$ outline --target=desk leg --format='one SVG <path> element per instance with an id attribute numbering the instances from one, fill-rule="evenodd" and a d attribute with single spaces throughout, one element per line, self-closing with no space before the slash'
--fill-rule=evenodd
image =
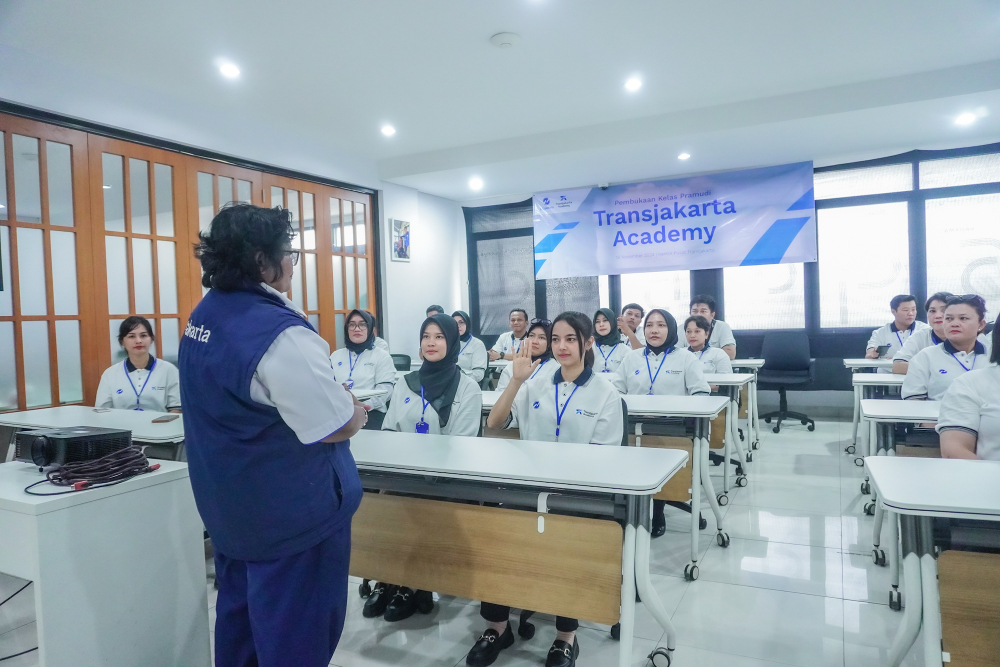
<path id="1" fill-rule="evenodd" d="M 898 531 L 898 516 L 895 512 L 887 511 L 886 516 L 888 523 L 889 529 L 887 558 L 889 562 L 891 587 L 890 594 L 890 608 L 896 611 L 900 611 L 902 607 L 901 602 L 901 595 L 899 590 L 900 554 Z"/>
<path id="2" fill-rule="evenodd" d="M 853 429 L 852 443 L 857 446 L 858 438 L 858 433 L 861 411 L 860 407 L 861 403 L 861 386 L 854 386 L 854 409 L 852 421 Z"/>
<path id="3" fill-rule="evenodd" d="M 735 450 L 744 472 L 743 477 L 745 477 L 748 471 L 748 460 L 746 452 L 744 451 L 739 439 L 738 426 L 739 402 L 738 404 L 739 387 L 732 387 L 730 391 L 730 401 L 728 413 L 731 412 L 730 432 Z"/>
<path id="4" fill-rule="evenodd" d="M 942 667 L 942 627 L 937 566 L 933 543 L 933 530 L 932 517 L 916 517 L 920 555 L 920 573 L 922 593 L 922 610 L 924 653 L 926 667 Z"/>
<path id="5" fill-rule="evenodd" d="M 919 527 L 920 517 L 901 515 L 899 519 L 902 542 L 903 562 L 903 569 L 908 592 L 907 604 L 903 611 L 903 617 L 889 653 L 887 663 L 891 667 L 898 667 L 915 642 L 920 630 L 923 612 L 923 580 L 921 551 L 922 543 Z M 940 635 L 939 633 L 936 653 L 938 660 L 936 665 L 941 666 Z M 937 584 L 936 579 L 932 584 L 936 588 Z M 927 665 L 933 664 L 928 660 Z M 940 619 L 937 626 L 940 628 Z"/>
<path id="6" fill-rule="evenodd" d="M 685 567 L 685 575 L 692 574 L 697 578 L 698 543 L 700 530 L 699 525 L 701 502 L 701 492 L 703 484 L 701 480 L 703 449 L 707 460 L 708 441 L 701 437 L 707 429 L 708 419 L 696 419 L 696 429 L 693 442 L 691 462 L 692 468 L 691 503 L 691 564 Z M 709 487 L 706 491 L 712 498 L 712 491 Z M 728 466 L 728 460 L 725 465 Z"/>
<path id="7" fill-rule="evenodd" d="M 639 512 L 639 503 L 649 503 L 649 499 L 632 496 L 628 496 L 628 517 L 625 527 L 622 558 L 622 577 L 619 658 L 619 667 L 627 667 L 631 664 L 634 630 L 636 582 L 636 528 Z"/>
<path id="8" fill-rule="evenodd" d="M 759 413 L 757 401 L 757 376 L 756 371 L 753 372 L 754 378 L 750 385 L 750 390 L 748 393 L 749 404 L 748 417 L 748 429 L 752 434 L 752 449 L 759 449 L 760 443 L 760 432 Z"/>
<path id="9" fill-rule="evenodd" d="M 666 633 L 667 650 L 672 652 L 676 646 L 676 633 L 669 616 L 651 582 L 649 567 L 650 535 L 651 519 L 651 498 L 640 498 L 640 519 L 636 530 L 635 563 L 635 573 L 636 583 L 640 599 Z"/>

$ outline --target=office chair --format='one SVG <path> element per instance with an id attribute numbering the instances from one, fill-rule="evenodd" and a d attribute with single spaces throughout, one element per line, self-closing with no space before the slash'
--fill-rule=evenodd
<path id="1" fill-rule="evenodd" d="M 409 371 L 411 367 L 411 356 L 404 354 L 390 354 L 394 365 L 395 369 L 399 371 Z"/>
<path id="2" fill-rule="evenodd" d="M 810 350 L 808 336 L 804 331 L 770 331 L 765 333 L 762 349 L 762 356 L 765 360 L 765 365 L 758 371 L 758 382 L 761 389 L 777 389 L 779 393 L 779 410 L 761 415 L 765 422 L 770 423 L 773 417 L 778 419 L 772 430 L 775 434 L 780 431 L 782 420 L 797 419 L 811 431 L 815 430 L 815 422 L 805 414 L 788 410 L 786 390 L 788 386 L 803 385 L 813 382 L 815 374 L 815 359 L 810 358 Z"/>

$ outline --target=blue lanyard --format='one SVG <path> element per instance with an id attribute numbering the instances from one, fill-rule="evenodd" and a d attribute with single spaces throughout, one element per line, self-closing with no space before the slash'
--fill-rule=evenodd
<path id="1" fill-rule="evenodd" d="M 648 395 L 653 395 L 653 386 L 658 375 L 667 356 L 673 349 L 673 348 L 665 352 L 655 375 L 652 373 L 648 358 L 649 350 L 647 349 L 644 356 L 645 356 L 647 367 L 650 379 L 650 389 Z"/>
<path id="2" fill-rule="evenodd" d="M 465 345 L 461 348 L 459 357 L 460 356 L 464 353 L 465 350 L 471 343 L 473 339 L 474 338 L 470 337 L 469 341 L 467 341 Z"/>
<path id="3" fill-rule="evenodd" d="M 123 369 L 128 380 L 136 396 L 136 406 L 133 410 L 143 410 L 139 405 L 141 396 L 152 375 L 156 365 L 156 360 L 154 357 L 153 364 L 141 389 L 136 391 L 135 387 L 131 380 L 130 376 L 127 370 L 127 361 L 123 363 Z"/>
<path id="4" fill-rule="evenodd" d="M 349 362 L 350 368 L 349 375 L 349 379 L 351 379 L 353 374 L 353 370 L 359 360 L 362 353 L 358 353 L 353 362 L 351 362 L 351 353 L 349 350 Z"/>
<path id="5" fill-rule="evenodd" d="M 421 434 L 425 434 L 429 433 L 429 424 L 425 421 L 424 416 L 429 403 L 430 402 L 425 400 L 425 395 L 423 386 L 421 384 L 421 392 L 422 410 L 420 420 L 415 427 L 415 432 Z"/>
<path id="6" fill-rule="evenodd" d="M 900 347 L 902 347 L 903 343 L 902 342 L 899 333 L 898 329 L 895 333 L 899 342 Z"/>
<path id="7" fill-rule="evenodd" d="M 954 360 L 966 371 L 974 370 L 976 359 L 978 355 L 974 351 L 973 355 L 973 359 L 972 363 L 971 368 L 967 367 L 959 360 L 956 358 L 954 353 L 950 353 Z"/>
<path id="8" fill-rule="evenodd" d="M 561 420 L 572 398 L 579 386 L 580 385 L 575 385 L 573 390 L 570 394 L 563 406 L 562 410 L 560 411 L 558 406 L 559 392 L 559 384 L 555 383 L 555 404 L 557 416 L 556 433 L 557 440 L 560 434 Z"/>
<path id="9" fill-rule="evenodd" d="M 617 342 L 612 348 L 610 352 L 606 356 L 604 353 L 601 345 L 598 345 L 598 349 L 601 354 L 604 360 L 604 367 L 607 371 L 607 365 L 609 357 L 614 354 L 615 349 L 621 344 Z"/>
<path id="10" fill-rule="evenodd" d="M 533 379 L 549 359 L 547 358 L 543 360 L 542 360 L 541 364 L 539 364 L 538 368 L 533 372 L 529 379 Z"/>
<path id="11" fill-rule="evenodd" d="M 932 331 L 931 333 L 932 337 L 932 341 L 935 345 L 939 344 L 943 341 L 936 336 L 936 333 Z"/>

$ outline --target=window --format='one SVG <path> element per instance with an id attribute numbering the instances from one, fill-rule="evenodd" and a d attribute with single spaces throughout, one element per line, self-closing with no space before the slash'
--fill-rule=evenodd
<path id="1" fill-rule="evenodd" d="M 725 319 L 733 329 L 742 330 L 790 329 L 805 327 L 803 267 L 801 263 L 781 264 L 724 268 Z"/>
<path id="2" fill-rule="evenodd" d="M 1000 309 L 1000 194 L 991 194 L 927 200 L 926 205 L 927 266 L 927 292 L 948 291 L 956 294 L 975 293 L 981 295 L 987 301 L 988 319 L 995 320 Z"/>
<path id="3" fill-rule="evenodd" d="M 680 322 L 685 319 L 690 309 L 690 271 L 668 271 L 666 272 L 634 273 L 621 275 L 621 304 L 638 303 L 648 312 L 652 308 L 664 308 Z"/>
<path id="4" fill-rule="evenodd" d="M 895 294 L 909 294 L 908 208 L 906 202 L 825 209 L 818 210 L 820 307 L 822 328 L 880 326 L 890 319 L 888 303 Z"/>
<path id="5" fill-rule="evenodd" d="M 873 167 L 816 172 L 814 176 L 814 190 L 815 200 L 887 193 L 911 190 L 913 186 L 911 162 L 906 163 Z"/>
<path id="6" fill-rule="evenodd" d="M 1000 154 L 980 155 L 921 162 L 919 168 L 921 189 L 977 184 L 991 182 L 1000 182 Z"/>

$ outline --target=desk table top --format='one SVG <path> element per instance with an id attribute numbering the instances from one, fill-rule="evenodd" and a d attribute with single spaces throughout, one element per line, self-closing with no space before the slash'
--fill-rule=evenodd
<path id="1" fill-rule="evenodd" d="M 752 373 L 705 373 L 705 379 L 710 385 L 723 386 L 742 386 L 754 380 L 756 376 Z"/>
<path id="2" fill-rule="evenodd" d="M 893 363 L 893 359 L 877 359 L 856 358 L 852 359 L 844 359 L 844 366 L 851 369 L 872 368 L 892 368 Z"/>
<path id="3" fill-rule="evenodd" d="M 1000 521 L 1000 462 L 906 457 L 871 456 L 864 459 L 880 501 L 893 511 L 903 514 L 927 516 L 941 516 L 996 521 Z"/>
<path id="4" fill-rule="evenodd" d="M 864 418 L 879 422 L 937 422 L 939 414 L 940 401 L 863 399 L 861 403 L 861 413 Z"/>
<path id="5" fill-rule="evenodd" d="M 857 373 L 852 375 L 852 384 L 858 386 L 901 386 L 905 379 L 906 375 L 881 373 Z"/>
<path id="6" fill-rule="evenodd" d="M 183 420 L 179 414 L 169 422 L 153 423 L 154 419 L 170 414 L 152 411 L 141 411 L 118 409 L 99 409 L 86 406 L 73 405 L 7 413 L 0 413 L 0 425 L 21 428 L 62 428 L 84 426 L 127 430 L 131 431 L 133 440 L 146 443 L 178 443 L 184 440 Z"/>

